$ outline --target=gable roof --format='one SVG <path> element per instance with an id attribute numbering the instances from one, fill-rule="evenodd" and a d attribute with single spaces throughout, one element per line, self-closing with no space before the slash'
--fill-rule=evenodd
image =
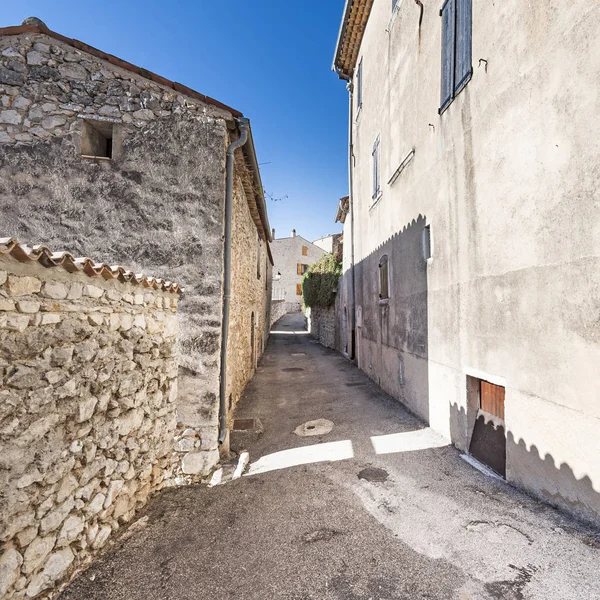
<path id="1" fill-rule="evenodd" d="M 341 79 L 350 79 L 354 70 L 365 29 L 374 1 L 375 0 L 346 0 L 343 16 L 338 36 L 332 68 L 337 73 Z"/>
<path id="2" fill-rule="evenodd" d="M 238 118 L 244 116 L 241 112 L 229 106 L 179 83 L 172 81 L 143 68 L 123 60 L 113 55 L 109 54 L 73 38 L 69 38 L 49 29 L 36 19 L 41 24 L 35 25 L 27 24 L 0 28 L 0 36 L 14 36 L 29 33 L 46 35 L 86 53 L 159 84 L 171 88 L 181 94 L 201 101 L 205 103 L 230 112 L 233 116 Z"/>

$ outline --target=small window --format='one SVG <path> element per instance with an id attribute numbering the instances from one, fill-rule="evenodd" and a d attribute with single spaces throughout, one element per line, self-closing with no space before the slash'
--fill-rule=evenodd
<path id="1" fill-rule="evenodd" d="M 302 294 L 302 285 L 300 284 L 296 284 L 296 295 L 301 296 Z"/>
<path id="2" fill-rule="evenodd" d="M 432 256 L 431 234 L 431 230 L 430 225 L 426 225 L 423 230 L 422 245 L 423 243 L 423 255 L 425 260 L 429 260 Z"/>
<path id="3" fill-rule="evenodd" d="M 472 0 L 446 0 L 440 12 L 442 19 L 441 96 L 439 113 L 443 112 L 466 85 L 472 76 Z"/>
<path id="4" fill-rule="evenodd" d="M 381 175 L 380 152 L 380 140 L 379 136 L 378 136 L 373 146 L 372 156 L 373 176 L 373 189 L 372 198 L 374 203 L 378 199 L 381 192 Z"/>
<path id="5" fill-rule="evenodd" d="M 356 80 L 357 96 L 357 111 L 362 107 L 363 87 L 363 63 L 362 57 L 358 65 L 357 72 Z"/>
<path id="6" fill-rule="evenodd" d="M 81 142 L 81 156 L 87 158 L 98 158 L 111 159 L 113 156 L 113 134 L 114 124 L 109 122 L 84 120 L 82 123 Z"/>
<path id="7" fill-rule="evenodd" d="M 389 278 L 388 257 L 387 255 L 383 255 L 380 260 L 379 265 L 379 298 L 382 300 L 389 299 Z"/>
<path id="8" fill-rule="evenodd" d="M 297 273 L 298 275 L 302 275 L 306 273 L 308 270 L 308 265 L 298 263 L 297 266 Z"/>
<path id="9" fill-rule="evenodd" d="M 302 254 L 303 256 L 307 256 L 308 254 L 308 247 L 304 246 L 302 246 Z"/>

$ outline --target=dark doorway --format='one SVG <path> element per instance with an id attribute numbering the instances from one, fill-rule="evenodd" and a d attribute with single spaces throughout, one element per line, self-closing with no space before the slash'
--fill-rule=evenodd
<path id="1" fill-rule="evenodd" d="M 505 388 L 483 380 L 479 380 L 476 389 L 478 396 L 478 410 L 469 447 L 470 454 L 487 465 L 504 478 L 506 474 L 506 435 L 504 417 Z"/>

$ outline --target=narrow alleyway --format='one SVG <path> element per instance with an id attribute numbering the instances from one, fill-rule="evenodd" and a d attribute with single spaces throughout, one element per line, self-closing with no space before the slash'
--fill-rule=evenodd
<path id="1" fill-rule="evenodd" d="M 430 599 L 584 600 L 600 598 L 600 536 L 553 509 L 474 469 L 450 446 L 402 408 L 341 356 L 320 346 L 305 333 L 301 315 L 288 315 L 276 325 L 266 352 L 238 410 L 238 418 L 258 419 L 262 432 L 233 432 L 232 447 L 236 452 L 247 449 L 251 455 L 249 475 L 219 486 L 172 489 L 152 500 L 140 516 L 148 515 L 147 525 L 120 542 L 67 589 L 60 600 L 325 599 L 337 600 Z M 298 437 L 295 428 L 316 418 L 334 422 L 330 433 Z"/>

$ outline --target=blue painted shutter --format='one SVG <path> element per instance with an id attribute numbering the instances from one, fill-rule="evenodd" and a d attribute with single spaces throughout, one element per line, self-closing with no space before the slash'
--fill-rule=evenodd
<path id="1" fill-rule="evenodd" d="M 456 40 L 454 86 L 454 94 L 457 95 L 470 79 L 472 74 L 472 0 L 456 0 Z"/>
<path id="2" fill-rule="evenodd" d="M 361 57 L 358 67 L 357 80 L 357 105 L 359 109 L 362 105 L 362 101 L 363 73 L 363 62 Z"/>
<path id="3" fill-rule="evenodd" d="M 441 56 L 442 60 L 441 71 L 441 88 L 440 113 L 448 106 L 454 97 L 455 51 L 456 5 L 456 0 L 446 0 L 440 12 L 442 19 Z"/>

